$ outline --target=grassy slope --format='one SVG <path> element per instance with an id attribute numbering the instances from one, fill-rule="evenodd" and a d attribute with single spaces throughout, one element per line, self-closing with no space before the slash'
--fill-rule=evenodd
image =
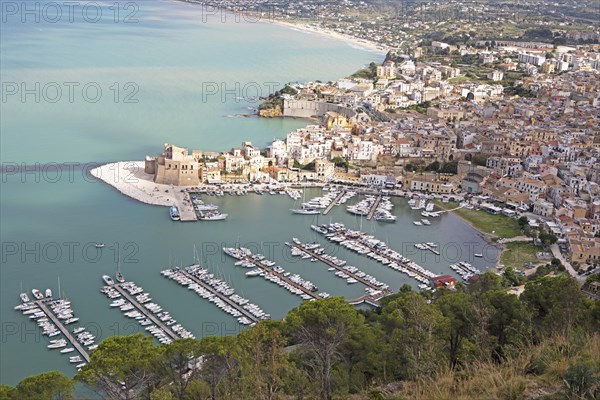
<path id="1" fill-rule="evenodd" d="M 589 336 L 572 335 L 570 339 L 563 336 L 553 337 L 542 343 L 531 347 L 526 351 L 517 354 L 500 365 L 494 362 L 475 362 L 469 367 L 454 372 L 447 370 L 422 380 L 416 384 L 412 382 L 401 382 L 400 388 L 377 390 L 368 397 L 362 396 L 352 397 L 353 400 L 363 399 L 402 400 L 414 399 L 425 400 L 467 400 L 496 399 L 518 400 L 522 399 L 535 400 L 580 399 L 577 395 L 570 390 L 564 379 L 568 368 L 579 362 L 589 362 L 594 359 L 597 371 L 600 355 L 600 334 Z M 594 385 L 597 389 L 600 377 L 594 372 L 596 381 Z"/>
<path id="2" fill-rule="evenodd" d="M 477 229 L 480 231 L 498 238 L 511 238 L 520 235 L 521 232 L 517 220 L 501 215 L 495 215 L 479 210 L 459 209 L 452 212 L 470 223 Z M 437 205 L 445 209 L 452 209 L 460 206 L 456 203 L 451 202 L 447 203 L 443 203 L 436 201 Z"/>
<path id="3" fill-rule="evenodd" d="M 525 243 L 523 242 L 506 243 L 506 250 L 502 254 L 501 259 L 501 263 L 507 267 L 522 268 L 525 263 L 537 263 L 536 253 L 541 249 L 536 247 L 530 242 Z"/>

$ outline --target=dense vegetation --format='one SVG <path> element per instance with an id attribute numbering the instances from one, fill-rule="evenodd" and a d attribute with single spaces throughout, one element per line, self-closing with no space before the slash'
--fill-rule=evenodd
<path id="1" fill-rule="evenodd" d="M 259 105 L 259 110 L 278 109 L 283 113 L 283 108 L 284 104 L 283 95 L 285 94 L 293 96 L 297 94 L 297 90 L 288 84 L 286 84 L 283 88 L 271 94 L 266 98 L 264 102 Z"/>
<path id="2" fill-rule="evenodd" d="M 168 346 L 156 346 L 152 338 L 141 335 L 107 338 L 91 356 L 91 361 L 75 378 L 108 399 L 321 399 L 344 398 L 367 399 L 534 399 L 598 399 L 600 395 L 600 307 L 583 294 L 574 280 L 564 275 L 545 277 L 528 283 L 520 297 L 507 293 L 505 280 L 491 273 L 486 273 L 468 287 L 459 285 L 455 291 L 445 290 L 425 294 L 413 292 L 408 285 L 383 300 L 379 312 L 360 313 L 339 297 L 303 303 L 291 311 L 284 321 L 264 321 L 236 336 L 179 340 Z M 4 399 L 70 399 L 74 382 L 55 371 L 23 380 L 16 388 L 0 385 L 0 396 Z M 188 368 L 201 356 L 202 368 Z"/>

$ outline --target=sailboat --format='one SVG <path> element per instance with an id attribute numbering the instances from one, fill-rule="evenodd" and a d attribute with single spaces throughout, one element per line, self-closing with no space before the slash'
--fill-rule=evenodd
<path id="1" fill-rule="evenodd" d="M 118 270 L 116 273 L 116 280 L 120 283 L 124 283 L 125 281 L 125 279 L 123 275 L 120 270 L 120 258 L 118 261 Z"/>
<path id="2" fill-rule="evenodd" d="M 300 208 L 298 209 L 291 209 L 291 210 L 294 214 L 307 215 L 316 215 L 321 213 L 317 208 L 310 206 L 306 205 L 305 200 L 305 189 L 303 188 L 302 204 Z"/>

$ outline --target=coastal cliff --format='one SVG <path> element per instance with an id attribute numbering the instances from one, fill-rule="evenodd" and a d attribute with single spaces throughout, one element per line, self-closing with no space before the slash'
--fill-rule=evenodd
<path id="1" fill-rule="evenodd" d="M 269 118 L 276 117 L 280 117 L 284 115 L 284 99 L 285 95 L 294 96 L 297 94 L 297 90 L 289 85 L 287 83 L 282 89 L 277 91 L 269 96 L 258 108 L 258 115 L 261 117 L 265 117 Z"/>
<path id="2" fill-rule="evenodd" d="M 281 105 L 277 104 L 273 105 L 269 104 L 268 106 L 262 107 L 263 105 L 262 104 L 260 108 L 259 106 L 258 115 L 261 117 L 270 118 L 275 117 L 279 117 L 283 116 L 283 108 Z M 262 103 L 265 104 L 267 103 Z"/>

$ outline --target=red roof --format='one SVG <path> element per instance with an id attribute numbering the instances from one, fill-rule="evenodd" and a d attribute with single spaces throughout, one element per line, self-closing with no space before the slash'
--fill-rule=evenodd
<path id="1" fill-rule="evenodd" d="M 431 282 L 435 287 L 446 286 L 453 286 L 457 281 L 457 279 L 449 275 L 442 275 L 435 277 L 431 278 Z"/>

